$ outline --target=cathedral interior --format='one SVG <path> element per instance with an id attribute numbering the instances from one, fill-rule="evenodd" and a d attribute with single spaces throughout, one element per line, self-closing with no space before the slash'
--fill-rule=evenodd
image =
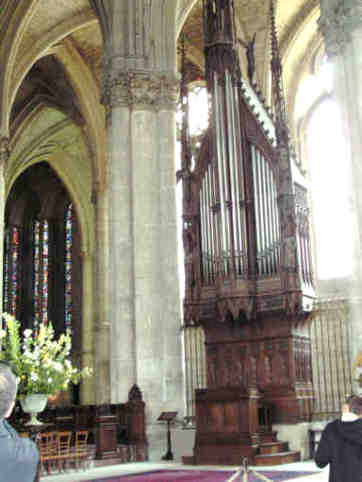
<path id="1" fill-rule="evenodd" d="M 94 375 L 54 404 L 61 413 L 113 415 L 114 426 L 106 425 L 97 456 L 111 457 L 124 427 L 138 460 L 159 460 L 163 454 L 165 426 L 157 420 L 162 412 L 177 413 L 173 430 L 176 458 L 189 455 L 194 463 L 238 464 L 242 455 L 258 464 L 259 448 L 275 430 L 292 447 L 286 461 L 309 457 L 309 431 L 313 423 L 338 414 L 343 398 L 359 390 L 357 358 L 362 348 L 361 261 L 362 210 L 361 189 L 362 49 L 362 6 L 360 0 L 35 0 L 0 0 L 0 201 L 3 272 L 1 280 L 3 311 L 15 315 L 24 329 L 51 320 L 57 333 L 72 328 L 74 363 L 92 368 Z M 316 112 L 329 102 L 337 103 L 340 114 L 339 130 L 313 122 Z M 206 92 L 203 103 L 208 125 L 194 133 L 190 126 L 202 113 L 192 108 L 191 94 Z M 328 244 L 335 250 L 324 266 L 351 263 L 346 273 L 318 276 Z M 340 181 L 332 182 L 333 163 L 350 174 L 345 194 Z M 352 226 L 350 233 L 337 219 L 345 195 Z M 331 161 L 329 146 L 339 134 L 345 143 L 336 161 Z M 315 202 L 311 179 L 314 164 L 320 166 L 322 177 Z M 317 234 L 329 224 L 326 247 L 318 249 Z M 332 72 L 331 81 L 314 88 L 327 66 Z M 319 151 L 313 157 L 308 142 L 312 135 L 319 140 Z M 327 207 L 320 223 L 316 214 L 323 201 Z"/>

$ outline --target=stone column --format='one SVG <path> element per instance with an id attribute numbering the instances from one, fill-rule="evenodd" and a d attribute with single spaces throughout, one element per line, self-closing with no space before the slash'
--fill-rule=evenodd
<path id="1" fill-rule="evenodd" d="M 110 402 L 110 324 L 108 314 L 108 306 L 109 302 L 108 293 L 108 269 L 109 263 L 108 248 L 108 210 L 107 193 L 104 187 L 100 190 L 98 186 L 95 186 L 93 195 L 96 206 L 96 224 L 97 228 L 96 237 L 96 250 L 97 254 L 96 267 L 96 280 L 94 309 L 97 317 L 94 321 L 94 373 L 97 378 L 97 383 L 94 384 L 95 396 L 95 404 L 102 405 Z"/>
<path id="2" fill-rule="evenodd" d="M 107 181 L 107 199 L 104 215 L 107 219 L 107 269 L 102 280 L 100 271 L 98 278 L 107 293 L 107 307 L 104 319 L 110 323 L 110 400 L 115 403 L 125 402 L 132 385 L 137 384 L 142 392 L 146 408 L 146 419 L 150 458 L 159 459 L 165 452 L 165 426 L 156 422 L 161 411 L 177 411 L 182 418 L 184 402 L 182 378 L 181 325 L 177 259 L 175 184 L 175 142 L 176 138 L 175 109 L 179 85 L 176 71 L 175 2 L 150 2 L 146 0 L 90 0 L 100 19 L 104 41 L 105 71 L 103 101 L 107 108 L 108 150 Z"/>
<path id="3" fill-rule="evenodd" d="M 92 303 L 82 303 L 82 343 L 81 364 L 81 368 L 88 367 L 94 370 L 93 331 L 94 307 Z M 92 285 L 93 275 L 92 277 L 93 263 L 93 258 L 88 252 L 82 252 L 82 276 L 83 298 L 91 301 L 94 290 Z M 81 387 L 81 404 L 93 404 L 95 401 L 94 386 L 97 385 L 97 380 L 93 377 L 83 380 Z"/>
<path id="4" fill-rule="evenodd" d="M 133 207 L 133 180 L 131 118 L 131 111 L 129 103 L 128 76 L 119 71 L 116 60 L 108 65 L 108 83 L 106 87 L 104 100 L 108 109 L 107 118 L 108 137 L 109 141 L 108 148 L 109 157 L 107 171 L 108 209 L 108 254 L 109 260 L 107 285 L 108 293 L 108 318 L 110 322 L 110 389 L 111 401 L 115 403 L 127 400 L 129 390 L 136 382 L 135 331 L 135 295 L 133 235 L 134 212 Z"/>
<path id="5" fill-rule="evenodd" d="M 352 208 L 355 220 L 355 240 L 353 286 L 350 300 L 352 333 L 350 339 L 352 346 L 352 361 L 362 349 L 362 211 L 362 140 L 361 136 L 362 128 L 362 0 L 321 0 L 321 16 L 319 25 L 325 39 L 326 49 L 330 61 L 334 66 L 334 91 L 341 108 L 343 118 L 344 136 L 349 143 L 346 154 L 345 162 L 350 163 L 352 183 L 351 190 Z"/>
<path id="6" fill-rule="evenodd" d="M 133 103 L 132 118 L 133 188 L 134 208 L 135 292 L 137 383 L 142 389 L 146 403 L 147 431 L 150 458 L 158 458 L 165 453 L 165 427 L 156 422 L 161 411 L 178 411 L 181 418 L 184 404 L 180 324 L 180 303 L 177 258 L 176 192 L 175 159 L 176 144 L 175 111 L 179 88 L 179 79 L 174 75 L 153 74 L 148 75 L 137 74 L 132 83 L 132 95 Z M 146 99 L 142 93 L 147 93 Z"/>
<path id="7" fill-rule="evenodd" d="M 110 143 L 108 184 L 109 190 L 109 253 L 110 258 L 109 281 L 111 332 L 111 400 L 115 402 L 124 401 L 126 389 L 134 382 L 141 387 L 146 404 L 147 432 L 150 445 L 150 456 L 160 456 L 163 450 L 165 429 L 155 422 L 161 411 L 176 410 L 182 417 L 183 403 L 180 303 L 178 277 L 175 184 L 175 143 L 176 139 L 175 110 L 179 81 L 175 76 L 144 70 L 112 73 L 112 81 L 106 96 L 109 113 L 109 136 Z"/>

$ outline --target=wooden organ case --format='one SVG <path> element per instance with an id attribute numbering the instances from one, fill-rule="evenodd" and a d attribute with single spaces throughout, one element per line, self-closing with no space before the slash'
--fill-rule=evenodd
<path id="1" fill-rule="evenodd" d="M 196 438 L 194 450 L 194 463 L 208 463 L 241 464 L 241 456 L 247 456 L 250 463 L 254 463 L 259 445 L 271 427 L 261 426 L 260 414 L 263 407 L 267 407 L 273 424 L 293 424 L 310 419 L 312 399 L 311 354 L 308 324 L 314 294 L 306 180 L 291 156 L 282 81 L 282 70 L 276 33 L 273 1 L 270 6 L 272 48 L 273 118 L 248 81 L 242 78 L 235 47 L 234 9 L 233 0 L 203 0 L 207 89 L 210 101 L 210 123 L 193 168 L 188 127 L 188 93 L 184 80 L 181 88 L 183 116 L 182 141 L 182 166 L 178 174 L 183 183 L 183 238 L 185 254 L 185 281 L 184 324 L 200 324 L 205 331 L 208 388 L 196 391 Z"/>

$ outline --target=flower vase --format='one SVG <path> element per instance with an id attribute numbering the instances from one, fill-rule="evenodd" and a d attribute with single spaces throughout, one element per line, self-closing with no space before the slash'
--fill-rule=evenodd
<path id="1" fill-rule="evenodd" d="M 30 420 L 24 425 L 42 425 L 42 422 L 37 419 L 37 415 L 45 409 L 48 399 L 48 394 L 30 394 L 21 399 L 20 398 L 20 403 L 24 412 L 30 414 Z"/>

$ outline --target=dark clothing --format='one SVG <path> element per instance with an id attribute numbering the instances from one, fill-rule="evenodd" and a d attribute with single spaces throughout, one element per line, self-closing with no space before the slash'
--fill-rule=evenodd
<path id="1" fill-rule="evenodd" d="M 37 447 L 34 442 L 27 438 L 21 438 L 6 420 L 0 420 L 0 482 L 33 482 L 36 474 L 39 456 Z"/>
<path id="2" fill-rule="evenodd" d="M 329 482 L 362 482 L 362 418 L 352 422 L 343 422 L 340 420 L 336 420 L 328 424 L 323 431 L 315 457 L 315 461 L 318 467 L 322 468 L 330 464 Z"/>

